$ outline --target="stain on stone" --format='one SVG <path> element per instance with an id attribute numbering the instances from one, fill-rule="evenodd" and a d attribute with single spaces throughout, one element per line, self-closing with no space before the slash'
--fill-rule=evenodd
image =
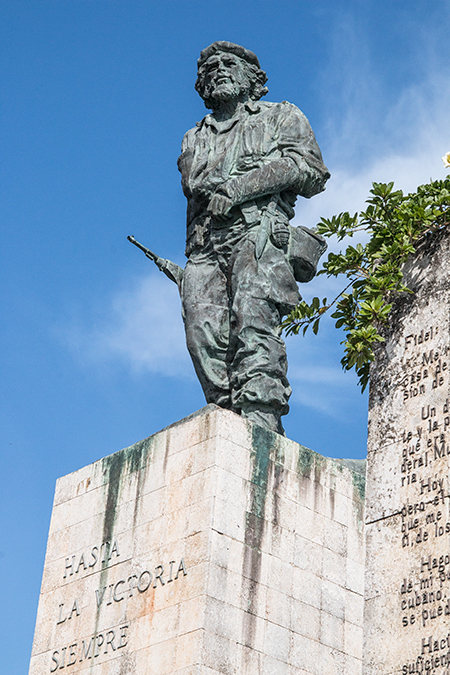
<path id="1" fill-rule="evenodd" d="M 354 486 L 358 492 L 360 498 L 362 502 L 364 502 L 365 496 L 365 487 L 366 483 L 365 476 L 362 475 L 354 472 L 352 472 L 352 478 Z"/>
<path id="2" fill-rule="evenodd" d="M 207 440 L 210 436 L 210 424 L 211 416 L 208 414 L 201 418 L 201 429 L 200 440 L 203 441 Z"/>
<path id="3" fill-rule="evenodd" d="M 274 474 L 273 501 L 273 508 L 272 521 L 273 525 L 278 526 L 279 524 L 279 517 L 280 487 L 284 481 L 284 467 L 279 464 L 274 464 Z"/>
<path id="4" fill-rule="evenodd" d="M 121 655 L 119 664 L 119 668 L 118 675 L 133 675 L 136 673 L 136 669 L 135 654 L 126 653 Z"/>
<path id="5" fill-rule="evenodd" d="M 150 438 L 135 444 L 103 459 L 102 464 L 103 472 L 106 477 L 106 485 L 107 491 L 105 512 L 103 526 L 103 542 L 112 540 L 118 502 L 124 477 L 135 473 L 140 469 L 143 462 L 147 459 Z"/>
<path id="6" fill-rule="evenodd" d="M 330 516 L 332 520 L 334 520 L 335 514 L 335 491 L 334 489 L 330 489 L 329 493 L 330 497 Z"/>
<path id="7" fill-rule="evenodd" d="M 310 476 L 312 467 L 314 463 L 315 457 L 315 453 L 310 449 L 300 445 L 299 450 L 297 464 L 297 470 L 298 474 L 309 478 Z"/>
<path id="8" fill-rule="evenodd" d="M 322 510 L 322 501 L 324 494 L 323 487 L 320 482 L 320 478 L 321 476 L 317 466 L 315 465 L 313 485 L 314 489 L 314 498 L 313 507 L 314 511 L 319 512 Z"/>
<path id="9" fill-rule="evenodd" d="M 246 519 L 244 540 L 245 544 L 244 549 L 242 594 L 246 601 L 246 609 L 243 621 L 243 633 L 245 645 L 249 647 L 254 647 L 254 642 L 256 625 L 257 601 L 257 594 L 261 571 L 262 555 L 261 547 L 264 534 L 265 524 L 264 516 L 269 476 L 270 455 L 276 444 L 276 434 L 256 425 L 252 425 L 252 448 L 253 470 L 250 484 L 251 498 L 250 512 L 246 512 Z"/>
<path id="10" fill-rule="evenodd" d="M 274 459 L 275 463 L 280 465 L 284 467 L 286 462 L 285 453 L 285 444 L 281 437 L 277 437 L 275 447 L 275 455 Z"/>
<path id="11" fill-rule="evenodd" d="M 297 477 L 300 483 L 301 489 L 305 490 L 312 487 L 314 491 L 314 509 L 319 510 L 323 497 L 323 487 L 321 481 L 323 466 L 328 459 L 304 446 L 299 446 L 297 465 Z M 314 475 L 311 474 L 314 469 Z"/>
<path id="12" fill-rule="evenodd" d="M 138 473 L 137 478 L 136 492 L 133 513 L 133 528 L 135 527 L 137 522 L 139 509 L 139 503 L 140 505 L 142 486 L 145 484 L 146 474 L 143 467 Z"/>
<path id="13" fill-rule="evenodd" d="M 102 470 L 105 477 L 106 500 L 103 527 L 102 542 L 112 542 L 120 494 L 124 483 L 131 474 L 145 470 L 147 464 L 150 460 L 150 452 L 154 437 L 150 437 L 103 459 L 102 460 Z M 107 586 L 109 557 L 106 553 L 100 574 L 99 588 Z M 94 633 L 97 632 L 101 606 L 97 607 Z M 136 503 L 139 499 L 139 472 L 138 479 L 138 492 L 136 496 Z M 135 518 L 137 507 L 135 503 Z"/>
<path id="14" fill-rule="evenodd" d="M 335 461 L 340 470 L 342 471 L 344 467 L 348 468 L 351 472 L 354 487 L 358 494 L 361 501 L 364 502 L 365 496 L 366 473 L 367 461 L 366 459 L 361 460 L 355 459 L 339 459 Z"/>
<path id="15" fill-rule="evenodd" d="M 246 514 L 245 537 L 245 546 L 253 548 L 251 549 L 259 550 L 264 532 L 265 523 L 264 518 L 257 517 L 254 513 L 248 512 Z M 248 572 L 253 569 L 253 565 L 246 565 L 246 571 Z"/>
<path id="16" fill-rule="evenodd" d="M 121 478 L 124 465 L 123 450 L 111 456 L 106 458 L 102 461 L 104 469 L 104 473 L 107 474 L 107 493 L 103 527 L 103 542 L 107 541 L 111 541 L 116 516 L 116 512 L 119 496 Z"/>
<path id="17" fill-rule="evenodd" d="M 169 429 L 166 431 L 165 446 L 165 450 L 163 464 L 163 469 L 164 475 L 166 472 L 167 464 L 168 460 L 170 444 L 170 441 L 171 433 Z"/>
<path id="18" fill-rule="evenodd" d="M 275 433 L 255 425 L 252 427 L 252 442 L 254 461 L 254 466 L 251 481 L 259 487 L 266 489 L 268 481 L 268 470 L 270 459 L 270 453 L 275 445 Z M 261 514 L 261 507 L 264 508 L 264 504 L 255 503 L 255 513 Z M 252 503 L 252 511 L 253 509 L 253 501 Z"/>
<path id="19" fill-rule="evenodd" d="M 350 471 L 354 489 L 353 506 L 355 510 L 360 532 L 362 532 L 362 528 L 364 519 L 365 493 L 367 460 L 347 459 L 338 459 L 333 460 L 340 471 L 343 471 L 344 467 Z"/>
<path id="20" fill-rule="evenodd" d="M 353 472 L 361 475 L 365 478 L 367 461 L 366 459 L 338 459 L 334 460 L 341 469 L 345 467 L 349 469 Z"/>
<path id="21" fill-rule="evenodd" d="M 326 462 L 326 459 L 322 456 L 316 453 L 314 453 L 315 457 L 314 458 L 314 478 L 315 482 L 317 485 L 321 485 L 322 470 L 324 462 Z"/>

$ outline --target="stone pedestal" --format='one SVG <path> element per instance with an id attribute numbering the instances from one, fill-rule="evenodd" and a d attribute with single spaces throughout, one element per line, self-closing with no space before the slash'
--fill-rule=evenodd
<path id="1" fill-rule="evenodd" d="M 361 671 L 363 583 L 363 477 L 340 462 L 326 458 L 215 406 L 208 406 L 200 412 L 136 444 L 58 480 L 52 516 L 30 670 L 30 675 L 90 673 L 97 675 L 307 675 L 359 675 Z"/>
<path id="2" fill-rule="evenodd" d="M 405 270 L 406 283 L 416 294 L 402 297 L 392 311 L 385 343 L 381 345 L 371 374 L 366 515 L 367 555 L 364 670 L 367 675 L 402 673 L 444 674 L 450 672 L 450 536 L 449 486 L 450 452 L 450 325 L 450 238 L 448 230 L 427 239 Z"/>

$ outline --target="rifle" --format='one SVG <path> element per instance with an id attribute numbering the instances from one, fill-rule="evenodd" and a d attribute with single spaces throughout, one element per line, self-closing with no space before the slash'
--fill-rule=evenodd
<path id="1" fill-rule="evenodd" d="M 135 239 L 133 235 L 129 235 L 127 239 L 145 253 L 146 256 L 155 263 L 160 270 L 180 288 L 184 271 L 181 267 L 169 260 L 161 258 L 154 253 L 152 251 L 141 244 Z"/>

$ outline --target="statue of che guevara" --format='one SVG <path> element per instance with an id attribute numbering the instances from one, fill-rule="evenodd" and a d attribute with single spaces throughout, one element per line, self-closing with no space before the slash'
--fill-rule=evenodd
<path id="1" fill-rule="evenodd" d="M 211 112 L 185 134 L 178 163 L 187 204 L 187 266 L 177 274 L 160 268 L 179 284 L 188 349 L 207 401 L 232 410 L 271 430 L 284 434 L 280 418 L 287 413 L 291 389 L 288 381 L 286 352 L 279 328 L 282 320 L 301 300 L 296 282 L 307 282 L 315 275 L 317 263 L 326 246 L 322 238 L 304 227 L 292 227 L 288 222 L 294 215 L 294 205 L 298 195 L 309 198 L 323 190 L 329 174 L 309 122 L 297 107 L 287 102 L 272 103 L 259 100 L 267 93 L 267 77 L 254 53 L 236 44 L 219 40 L 203 50 L 198 61 L 198 75 L 195 87 Z"/>

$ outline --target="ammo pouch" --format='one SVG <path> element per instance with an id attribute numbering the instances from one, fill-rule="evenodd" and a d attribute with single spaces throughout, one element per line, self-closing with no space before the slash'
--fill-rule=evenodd
<path id="1" fill-rule="evenodd" d="M 289 263 L 292 268 L 296 282 L 308 282 L 315 276 L 318 262 L 320 258 L 327 248 L 327 245 L 323 237 L 304 226 L 300 226 L 296 227 L 289 225 L 290 234 L 287 255 Z"/>

